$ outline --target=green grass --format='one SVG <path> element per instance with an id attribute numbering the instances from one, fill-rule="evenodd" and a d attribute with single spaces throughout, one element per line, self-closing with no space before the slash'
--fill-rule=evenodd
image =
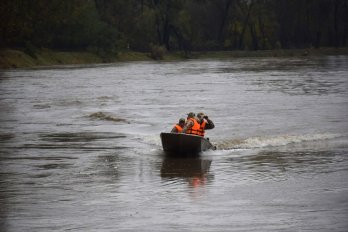
<path id="1" fill-rule="evenodd" d="M 113 61 L 117 62 L 118 61 L 124 62 L 125 61 L 141 61 L 152 60 L 149 55 L 150 54 L 145 53 L 129 51 L 125 52 L 119 52 L 116 57 L 113 58 Z"/>
<path id="2" fill-rule="evenodd" d="M 35 53 L 35 58 L 19 50 L 4 50 L 0 51 L 0 68 L 4 69 L 19 68 L 30 68 L 40 66 L 67 65 L 72 64 L 80 64 L 101 63 L 102 59 L 94 54 L 86 52 L 72 52 L 54 51 L 46 49 L 41 49 Z"/>

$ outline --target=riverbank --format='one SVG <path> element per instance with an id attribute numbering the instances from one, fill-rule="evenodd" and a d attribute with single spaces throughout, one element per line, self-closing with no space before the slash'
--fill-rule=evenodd
<path id="1" fill-rule="evenodd" d="M 193 53 L 193 57 L 198 58 L 229 58 L 252 57 L 287 57 L 306 56 L 310 56 L 333 55 L 348 55 L 348 47 L 341 48 L 322 48 L 316 49 L 312 48 L 306 49 L 285 49 L 269 50 L 247 51 L 227 51 L 209 52 L 205 52 Z"/>
<path id="2" fill-rule="evenodd" d="M 90 64 L 112 62 L 128 61 L 147 60 L 151 59 L 148 55 L 144 53 L 134 52 L 120 53 L 116 56 L 108 58 L 108 60 L 94 53 L 90 52 L 82 52 L 60 51 L 55 51 L 48 49 L 41 49 L 32 54 L 29 54 L 21 50 L 13 50 L 8 49 L 0 51 L 0 69 L 30 68 L 45 66 L 67 65 Z"/>
<path id="3" fill-rule="evenodd" d="M 106 59 L 94 53 L 90 52 L 55 51 L 48 49 L 40 49 L 35 51 L 35 53 L 26 52 L 19 50 L 6 49 L 4 50 L 0 50 L 0 69 L 31 68 L 45 66 L 73 65 L 84 64 L 107 63 L 133 61 L 141 61 L 152 60 L 150 53 L 132 52 L 134 51 L 120 52 L 114 56 Z M 163 55 L 162 60 L 177 60 L 207 58 L 219 59 L 245 57 L 258 57 L 307 56 L 330 55 L 348 55 L 348 47 L 346 48 L 331 48 L 309 49 L 292 49 L 249 51 L 224 51 L 202 52 L 192 52 L 188 54 L 184 54 L 179 52 L 167 53 Z"/>

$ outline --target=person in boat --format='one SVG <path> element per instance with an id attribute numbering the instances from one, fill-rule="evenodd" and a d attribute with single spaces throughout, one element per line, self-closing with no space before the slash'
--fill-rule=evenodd
<path id="1" fill-rule="evenodd" d="M 204 137 L 206 128 L 207 129 L 213 129 L 215 126 L 213 122 L 208 118 L 208 116 L 203 113 L 201 113 L 197 114 L 197 118 L 193 112 L 188 113 L 188 114 L 186 123 L 182 131 L 182 133 L 191 134 L 200 136 Z"/>
<path id="2" fill-rule="evenodd" d="M 171 133 L 181 133 L 183 129 L 183 128 L 185 125 L 185 120 L 184 118 L 180 118 L 178 123 L 174 125 L 174 126 L 171 131 Z"/>
<path id="3" fill-rule="evenodd" d="M 213 129 L 215 126 L 213 122 L 208 116 L 201 112 L 197 114 L 198 121 L 203 129 L 203 134 L 204 136 L 204 131 L 206 130 Z"/>

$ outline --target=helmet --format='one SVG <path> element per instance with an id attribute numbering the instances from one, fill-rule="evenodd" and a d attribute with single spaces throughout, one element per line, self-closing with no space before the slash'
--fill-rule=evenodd
<path id="1" fill-rule="evenodd" d="M 195 113 L 191 112 L 186 115 L 188 115 L 188 119 L 189 118 L 195 117 Z"/>
<path id="2" fill-rule="evenodd" d="M 179 123 L 183 123 L 181 122 L 185 123 L 185 119 L 184 118 L 180 118 L 179 121 Z"/>
<path id="3" fill-rule="evenodd" d="M 205 114 L 201 112 L 197 114 L 197 117 L 201 119 L 202 118 L 206 115 Z"/>

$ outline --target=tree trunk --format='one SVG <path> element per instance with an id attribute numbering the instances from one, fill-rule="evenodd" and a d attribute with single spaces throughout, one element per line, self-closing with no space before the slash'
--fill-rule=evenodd
<path id="1" fill-rule="evenodd" d="M 339 46 L 338 31 L 338 14 L 339 0 L 335 0 L 334 5 L 334 46 L 337 48 Z"/>
<path id="2" fill-rule="evenodd" d="M 239 43 L 239 49 L 243 49 L 244 45 L 243 43 L 244 39 L 244 35 L 248 25 L 250 15 L 253 5 L 253 0 L 251 0 L 250 4 L 248 8 L 247 14 L 244 21 L 243 26 L 242 32 L 240 36 Z"/>
<path id="3" fill-rule="evenodd" d="M 223 9 L 222 19 L 221 22 L 218 35 L 218 39 L 219 43 L 223 46 L 225 34 L 225 27 L 228 16 L 229 11 L 231 4 L 233 0 L 227 0 L 227 1 Z"/>

